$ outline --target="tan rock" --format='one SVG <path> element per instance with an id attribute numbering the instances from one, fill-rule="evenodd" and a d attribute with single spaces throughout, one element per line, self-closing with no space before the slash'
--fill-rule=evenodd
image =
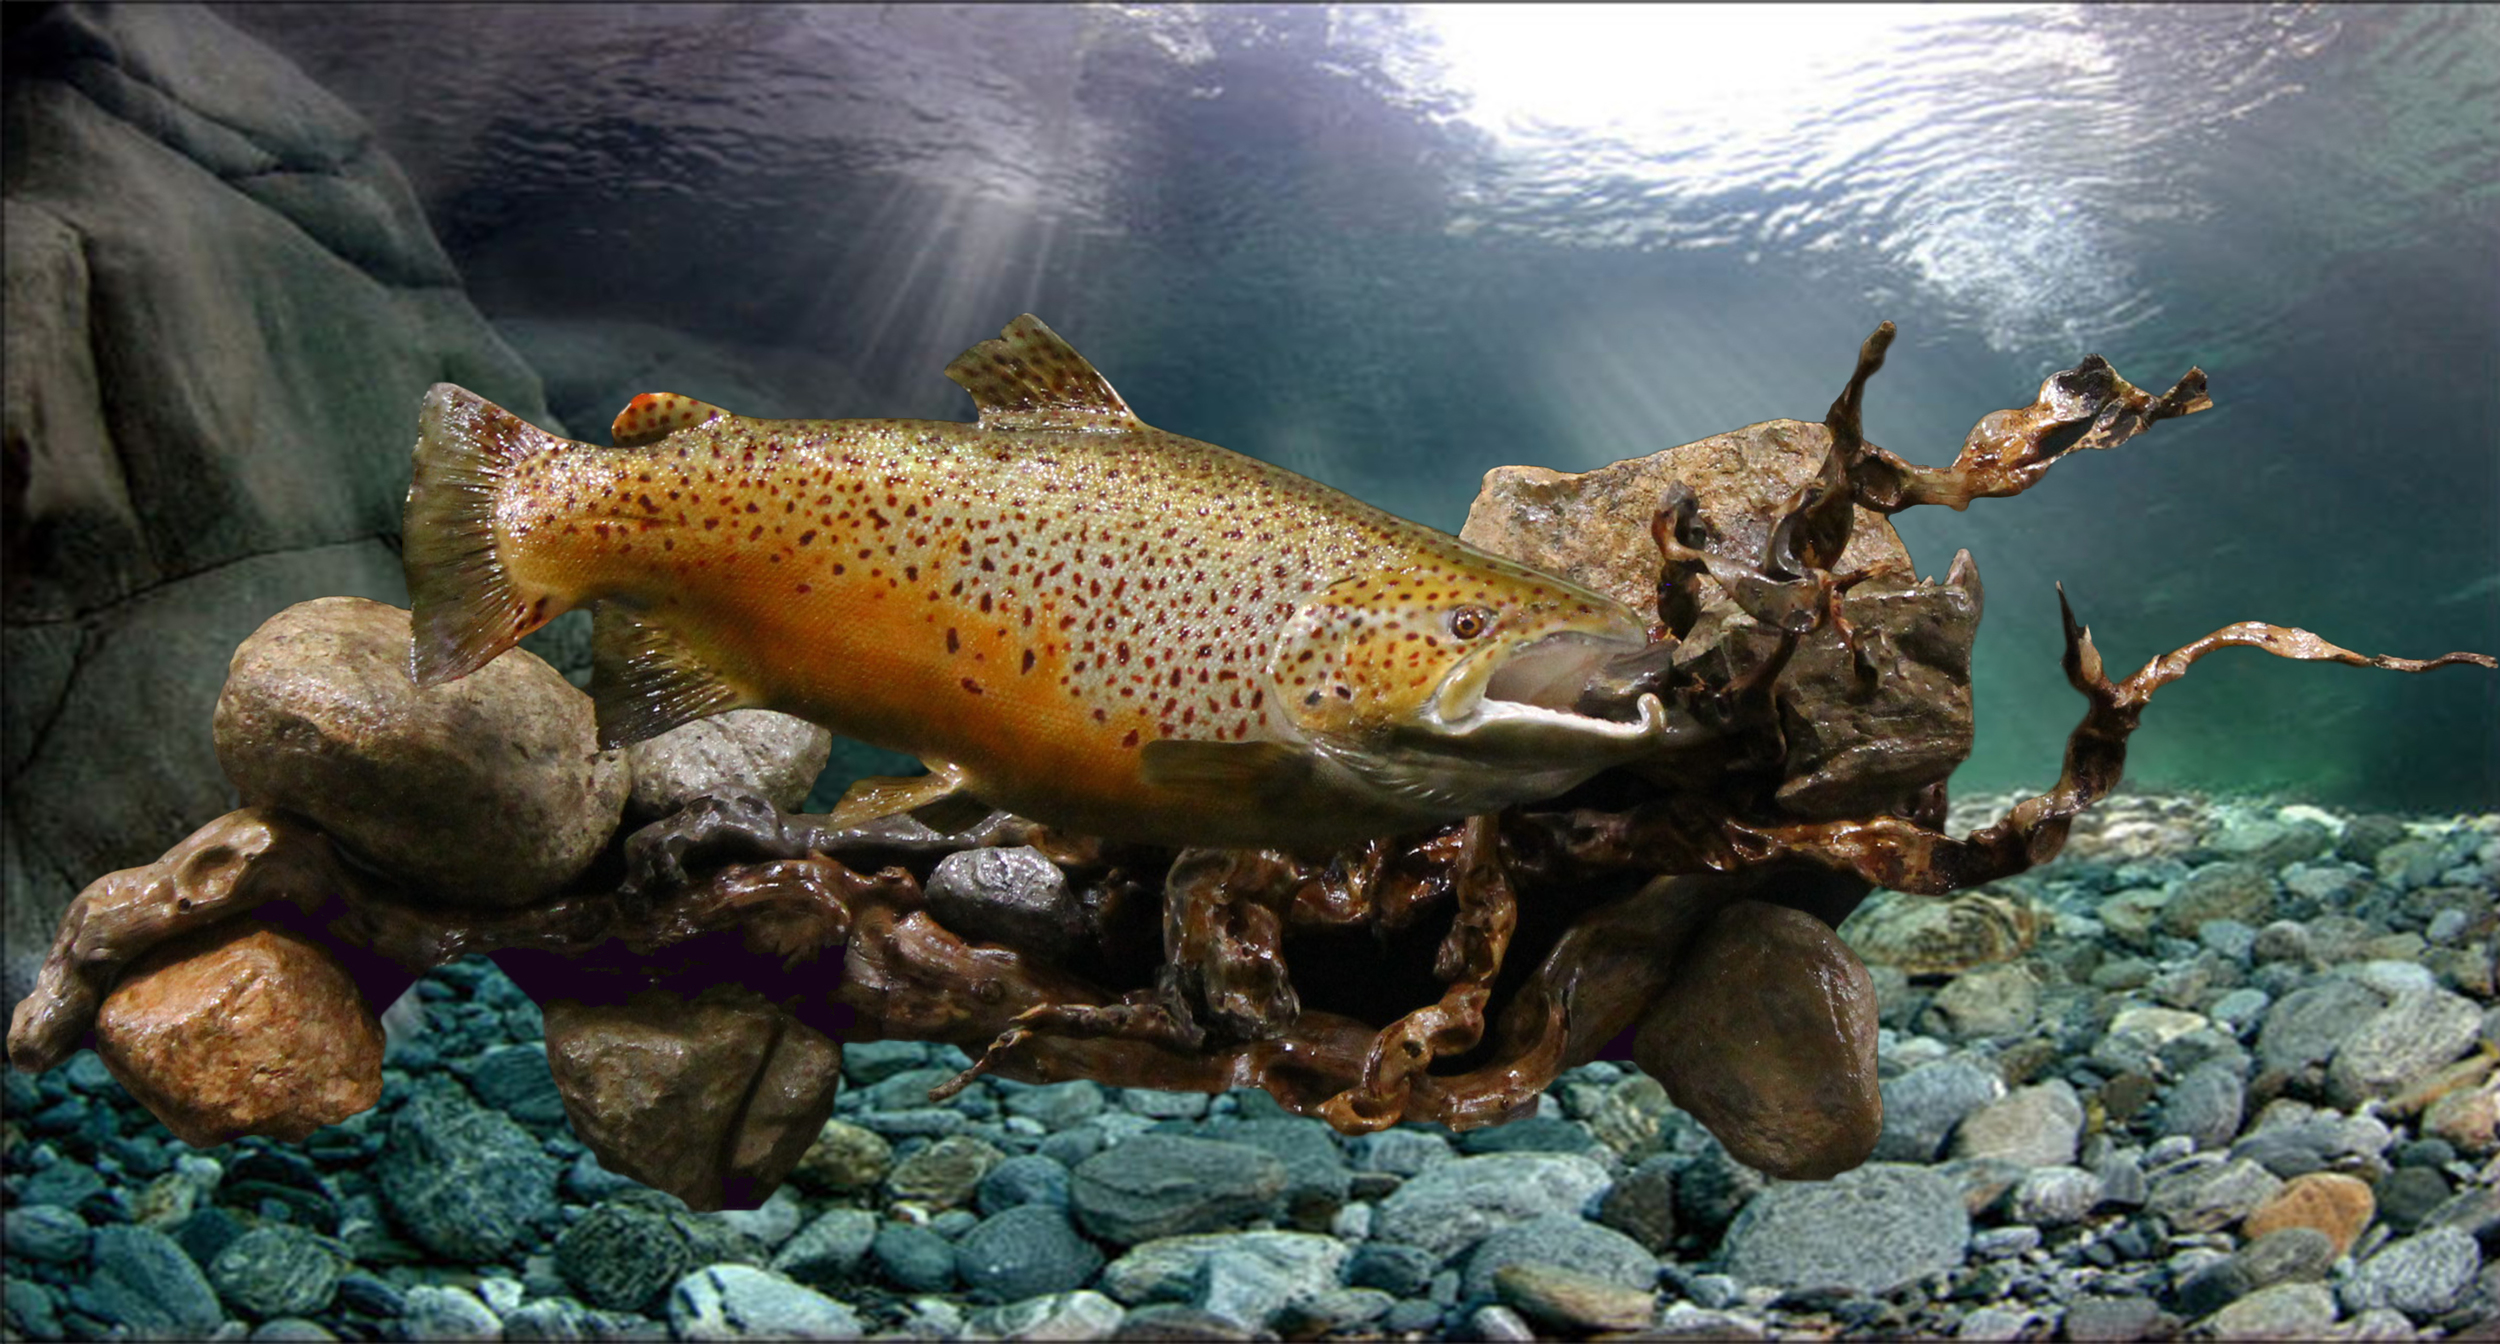
<path id="1" fill-rule="evenodd" d="M 759 1206 L 799 1162 L 833 1110 L 840 1047 L 753 992 L 727 985 L 706 989 L 691 1002 L 666 991 L 646 990 L 621 1005 L 588 1005 L 566 998 L 543 1003 L 550 1065 L 574 1130 L 607 1169 L 676 1195 L 697 1211 Z"/>
<path id="2" fill-rule="evenodd" d="M 1877 1010 L 1870 976 L 1854 955 L 1824 923 L 1797 910 L 1749 900 L 1732 903 L 1695 937 L 1680 963 L 1680 973 L 1650 1007 L 1635 1038 L 1635 1059 L 1664 1085 L 1675 1103 L 1702 1121 L 1738 1161 L 1775 1177 L 1821 1179 L 1858 1165 L 1871 1153 L 1882 1124 L 1876 1073 Z"/>
<path id="3" fill-rule="evenodd" d="M 1944 1032 L 1957 1039 L 1968 1039 L 2013 1036 L 2028 1030 L 2038 1015 L 2039 983 L 2031 971 L 2020 965 L 1994 965 L 1960 974 L 1937 992 L 1930 1011 Z"/>
<path id="4" fill-rule="evenodd" d="M 341 843 L 411 888 L 453 904 L 524 905 L 553 892 L 584 869 L 617 830 L 629 780 L 619 754 L 598 752 L 590 699 L 533 654 L 513 649 L 465 678 L 420 691 L 409 678 L 410 619 L 403 609 L 358 598 L 336 597 L 298 604 L 276 614 L 236 649 L 213 721 L 219 760 L 247 803 L 277 805 L 312 818 Z"/>
<path id="5" fill-rule="evenodd" d="M 2355 1177 L 2337 1173 L 2315 1172 L 2292 1178 L 2279 1193 L 2250 1213 L 2241 1224 L 2242 1240 L 2251 1243 L 2271 1232 L 2288 1227 L 2308 1227 L 2323 1233 L 2333 1242 L 2338 1258 L 2347 1253 L 2375 1215 L 2375 1198 L 2369 1184 Z"/>
<path id="6" fill-rule="evenodd" d="M 1842 925 L 1841 935 L 1866 963 L 1892 965 L 1912 976 L 1954 975 L 1983 966 L 2011 961 L 2030 951 L 2038 940 L 2039 920 L 2036 908 L 2027 899 L 1974 891 L 1945 899 L 1883 891 L 1869 898 Z"/>
<path id="7" fill-rule="evenodd" d="M 2500 1145 L 2500 1082 L 2486 1082 L 2476 1087 L 2449 1092 L 2430 1105 L 2423 1115 L 2422 1128 L 2425 1135 L 2445 1140 L 2462 1152 L 2479 1158 Z"/>
<path id="8" fill-rule="evenodd" d="M 1648 1325 L 1657 1305 L 1653 1291 L 1627 1288 L 1613 1282 L 1560 1267 L 1534 1262 L 1515 1262 L 1496 1269 L 1493 1280 L 1498 1298 L 1536 1322 L 1570 1330 L 1638 1330 Z"/>
<path id="9" fill-rule="evenodd" d="M 294 1142 L 376 1104 L 380 1096 L 384 1034 L 347 972 L 318 945 L 293 932 L 242 917 L 163 944 L 132 965 L 97 1014 L 97 1052 L 126 1089 L 189 1145 L 208 1148 L 253 1133 Z"/>
<path id="10" fill-rule="evenodd" d="M 817 1193 L 850 1193 L 873 1188 L 884 1179 L 894 1162 L 890 1143 L 876 1132 L 841 1121 L 828 1121 L 791 1172 L 794 1182 Z"/>
<path id="11" fill-rule="evenodd" d="M 2381 1107 L 2382 1113 L 2398 1118 L 2410 1118 L 2425 1112 L 2443 1098 L 2461 1091 L 2470 1091 L 2490 1077 L 2500 1058 L 2487 1053 L 2478 1053 L 2419 1078 Z"/>
<path id="12" fill-rule="evenodd" d="M 364 881 L 343 865 L 328 840 L 301 819 L 281 812 L 247 807 L 203 825 L 152 864 L 109 873 L 83 888 L 63 915 L 33 988 L 13 1013 L 8 1044 L 10 1062 L 37 1073 L 66 1059 L 91 1027 L 99 1004 L 129 963 L 169 940 L 210 927 L 272 900 L 291 900 L 307 910 L 336 894 L 363 894 Z M 410 977 L 396 976 L 389 983 L 366 986 L 377 1002 L 398 995 Z"/>

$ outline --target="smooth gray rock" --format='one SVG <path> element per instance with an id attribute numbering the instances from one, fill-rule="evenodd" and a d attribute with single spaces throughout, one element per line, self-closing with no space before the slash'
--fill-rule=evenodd
<path id="1" fill-rule="evenodd" d="M 1511 1153 L 1468 1157 L 1433 1165 L 1403 1184 L 1379 1205 L 1373 1228 L 1375 1239 L 1418 1246 L 1444 1258 L 1502 1226 L 1547 1214 L 1580 1216 L 1592 1198 L 1611 1183 L 1604 1167 L 1590 1158 L 1567 1154 Z"/>
<path id="2" fill-rule="evenodd" d="M 11 1257 L 54 1264 L 73 1264 L 85 1259 L 93 1236 L 85 1221 L 70 1209 L 47 1203 L 32 1203 L 7 1210 L 0 1222 L 0 1245 Z"/>
<path id="3" fill-rule="evenodd" d="M 2394 1095 L 2408 1083 L 2461 1056 L 2473 1045 L 2482 1023 L 2483 1009 L 2462 995 L 2434 989 L 2406 992 L 2359 1024 L 2339 1046 L 2327 1071 L 2328 1096 L 2341 1108 L 2352 1109 L 2367 1099 Z"/>
<path id="4" fill-rule="evenodd" d="M 86 1280 L 69 1288 L 69 1302 L 80 1310 L 107 1322 L 125 1325 L 137 1338 L 195 1338 L 215 1330 L 224 1318 L 212 1285 L 179 1244 L 153 1229 L 110 1225 L 96 1231 L 93 1246 L 92 1271 Z"/>
<path id="5" fill-rule="evenodd" d="M 462 1287 L 420 1284 L 407 1289 L 400 1324 L 411 1340 L 448 1341 L 492 1341 L 504 1338 L 503 1321 L 474 1293 Z"/>
<path id="6" fill-rule="evenodd" d="M 862 1337 L 864 1324 L 852 1308 L 778 1275 L 746 1265 L 710 1265 L 681 1279 L 669 1293 L 668 1317 L 674 1338 L 686 1340 L 782 1339 L 851 1340 Z"/>
<path id="7" fill-rule="evenodd" d="M 174 838 L 235 805 L 206 730 L 223 676 L 222 657 L 270 614 L 292 603 L 338 592 L 405 602 L 395 549 L 416 401 L 428 384 L 449 377 L 534 420 L 545 415 L 536 379 L 475 312 L 405 180 L 358 115 L 279 56 L 206 7 L 60 7 L 10 32 L 11 172 L 6 203 L 8 442 L 26 447 L 24 488 L 11 486 L 10 587 L 0 645 L 9 723 L 0 779 L 6 785 L 7 999 L 22 996 L 66 901 L 91 877 L 153 860 Z"/>
<path id="8" fill-rule="evenodd" d="M 2283 1182 L 2258 1163 L 2242 1157 L 2155 1175 L 2146 1205 L 2147 1211 L 2167 1218 L 2175 1229 L 2185 1232 L 2212 1231 L 2237 1221 L 2282 1190 Z"/>
<path id="9" fill-rule="evenodd" d="M 798 1281 L 816 1286 L 845 1283 L 855 1277 L 874 1240 L 879 1221 L 875 1213 L 866 1209 L 834 1208 L 814 1219 L 780 1247 L 768 1267 Z"/>
<path id="10" fill-rule="evenodd" d="M 1944 1177 L 1923 1168 L 1896 1164 L 1868 1164 L 1822 1183 L 1777 1183 L 1757 1197 L 1729 1228 L 1724 1247 L 1728 1272 L 1744 1283 L 1790 1288 L 1843 1286 L 1867 1295 L 1879 1295 L 1926 1274 L 1962 1264 L 1970 1237 L 1969 1217 L 1958 1191 Z"/>
<path id="11" fill-rule="evenodd" d="M 2365 987 L 2343 978 L 2330 978 L 2282 996 L 2266 1013 L 2257 1038 L 2258 1065 L 2263 1069 L 2295 1071 L 2327 1063 L 2364 1021 L 2379 1012 L 2385 1001 Z"/>
<path id="12" fill-rule="evenodd" d="M 1035 1152 L 1008 1157 L 982 1177 L 976 1193 L 976 1208 L 985 1215 L 993 1215 L 1017 1206 L 1038 1205 L 1064 1210 L 1070 1208 L 1070 1170 L 1058 1161 Z"/>
<path id="13" fill-rule="evenodd" d="M 2062 1328 L 2064 1338 L 2071 1341 L 2113 1342 L 2142 1340 L 2148 1337 L 2162 1313 L 2158 1304 L 2143 1295 L 2112 1296 L 2091 1295 L 2076 1298 L 2068 1305 Z"/>
<path id="14" fill-rule="evenodd" d="M 1266 1151 L 1250 1146 L 1149 1133 L 1136 1135 L 1081 1162 L 1071 1174 L 1071 1203 L 1080 1224 L 1090 1234 L 1113 1244 L 1130 1245 L 1162 1237 L 1220 1230 L 1274 1212 L 1289 1178 L 1282 1162 Z"/>
<path id="15" fill-rule="evenodd" d="M 2227 1147 L 2238 1133 L 2243 1118 L 2245 1087 L 2239 1071 L 2226 1060 L 2214 1060 L 2198 1065 L 2173 1084 L 2162 1105 L 2158 1134 L 2188 1136 L 2202 1151 Z"/>
<path id="16" fill-rule="evenodd" d="M 1025 1204 L 1004 1210 L 967 1231 L 955 1246 L 957 1274 L 969 1292 L 995 1302 L 1010 1302 L 1084 1287 L 1104 1265 L 1104 1255 L 1075 1231 L 1064 1211 L 1047 1205 Z"/>
<path id="17" fill-rule="evenodd" d="M 2019 1089 L 1964 1118 L 1953 1140 L 1954 1155 L 1965 1158 L 1993 1158 L 2033 1167 L 2069 1164 L 2075 1159 L 2085 1112 L 2071 1084 L 2059 1078 Z"/>
<path id="18" fill-rule="evenodd" d="M 2269 921 L 2277 891 L 2272 871 L 2249 862 L 2227 861 L 2198 868 L 2174 886 L 2161 907 L 2161 927 L 2173 937 L 2193 939 L 2204 922 L 2229 918 L 2251 926 L 2260 926 Z"/>
<path id="19" fill-rule="evenodd" d="M 2004 1083 L 1997 1071 L 1964 1057 L 1956 1056 L 1921 1065 L 1879 1084 L 1883 1113 L 1882 1126 L 1872 1158 L 1877 1161 L 1924 1163 L 1936 1160 L 1955 1126 L 1971 1113 L 2005 1095 Z"/>
<path id="20" fill-rule="evenodd" d="M 624 751 L 630 787 L 624 815 L 632 823 L 668 816 L 696 799 L 717 793 L 761 796 L 782 812 L 798 810 L 825 764 L 833 741 L 830 731 L 801 718 L 764 709 L 740 709 L 694 721 L 632 745 Z"/>
<path id="21" fill-rule="evenodd" d="M 2037 1168 L 2022 1178 L 2008 1195 L 2008 1216 L 2016 1222 L 2044 1228 L 2065 1226 L 2080 1222 L 2102 1201 L 2103 1181 L 2098 1175 L 2070 1166 L 2059 1165 Z"/>
<path id="22" fill-rule="evenodd" d="M 2325 1338 L 2336 1317 L 2335 1297 L 2323 1284 L 2292 1282 L 2266 1287 L 2225 1305 L 2205 1322 L 2216 1338 L 2230 1340 L 2312 1340 Z"/>
<path id="23" fill-rule="evenodd" d="M 1496 1296 L 1495 1274 L 1506 1265 L 1539 1264 L 1570 1270 L 1617 1286 L 1647 1291 L 1655 1285 L 1659 1261 L 1655 1254 L 1622 1233 L 1566 1215 L 1547 1215 L 1503 1227 L 1489 1234 L 1468 1254 L 1461 1292 L 1468 1300 Z"/>

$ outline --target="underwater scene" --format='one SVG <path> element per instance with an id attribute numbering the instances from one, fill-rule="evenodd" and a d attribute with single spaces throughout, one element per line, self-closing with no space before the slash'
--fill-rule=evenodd
<path id="1" fill-rule="evenodd" d="M 0 1339 L 2500 1339 L 2500 67 L 2500 17 L 2471 5 L 23 5 L 5 18 L 6 439 L 0 458 L 0 794 L 10 1066 L 0 1079 Z"/>

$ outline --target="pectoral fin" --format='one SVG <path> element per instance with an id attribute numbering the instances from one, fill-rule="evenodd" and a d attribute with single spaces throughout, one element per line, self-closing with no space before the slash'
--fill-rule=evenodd
<path id="1" fill-rule="evenodd" d="M 961 767 L 943 763 L 920 777 L 866 777 L 851 784 L 830 817 L 836 828 L 854 827 L 901 813 L 910 813 L 915 819 L 941 833 L 950 834 L 970 827 L 989 815 L 991 809 L 968 792 Z"/>
<path id="2" fill-rule="evenodd" d="M 1146 783 L 1215 806 L 1237 806 L 1244 802 L 1276 799 L 1307 783 L 1312 765 L 1304 749 L 1272 741 L 1231 743 L 1166 739 L 1146 743 L 1140 750 L 1140 773 Z"/>

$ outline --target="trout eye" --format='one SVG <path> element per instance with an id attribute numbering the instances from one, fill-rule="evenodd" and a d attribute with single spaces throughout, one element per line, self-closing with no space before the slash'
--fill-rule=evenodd
<path id="1" fill-rule="evenodd" d="M 1494 613 L 1482 607 L 1467 606 L 1453 609 L 1445 618 L 1445 625 L 1451 635 L 1460 640 L 1473 640 L 1485 634 L 1493 625 Z"/>

